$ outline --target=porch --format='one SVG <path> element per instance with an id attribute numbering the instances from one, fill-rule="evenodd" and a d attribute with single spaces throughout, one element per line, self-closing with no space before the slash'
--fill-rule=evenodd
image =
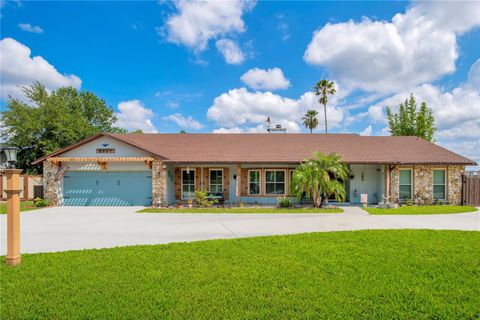
<path id="1" fill-rule="evenodd" d="M 175 165 L 167 164 L 167 202 L 169 206 L 179 202 L 185 202 L 194 198 L 194 191 L 200 189 L 217 195 L 221 194 L 226 204 L 235 204 L 240 202 L 244 204 L 275 205 L 278 197 L 289 196 L 294 204 L 300 203 L 290 192 L 290 186 L 295 169 L 298 165 L 294 164 L 192 164 Z M 377 204 L 385 192 L 387 181 L 385 173 L 387 169 L 385 165 L 359 165 L 353 164 L 349 166 L 351 175 L 344 183 L 347 195 L 345 204 L 360 204 L 361 194 L 367 194 L 369 204 Z M 309 203 L 306 198 L 301 203 Z"/>

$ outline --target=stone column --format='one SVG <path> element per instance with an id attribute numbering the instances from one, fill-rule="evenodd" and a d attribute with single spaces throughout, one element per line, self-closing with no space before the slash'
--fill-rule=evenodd
<path id="1" fill-rule="evenodd" d="M 462 195 L 462 175 L 465 169 L 465 166 L 448 166 L 447 175 L 447 185 L 448 199 L 448 203 L 454 205 L 461 205 Z"/>
<path id="2" fill-rule="evenodd" d="M 165 164 L 161 161 L 155 158 L 152 163 L 152 207 L 162 207 L 168 205 L 167 200 L 167 168 Z"/>
<path id="3" fill-rule="evenodd" d="M 397 203 L 399 199 L 399 171 L 397 166 L 395 166 L 390 172 L 390 193 L 391 197 L 390 201 L 393 202 Z"/>
<path id="4" fill-rule="evenodd" d="M 44 199 L 49 200 L 52 205 L 60 205 L 62 200 L 61 187 L 61 178 L 59 181 L 55 181 L 55 177 L 58 172 L 59 168 L 57 165 L 53 164 L 50 160 L 43 161 L 44 192 Z"/>
<path id="5" fill-rule="evenodd" d="M 414 187 L 415 193 L 412 198 L 414 199 L 416 204 L 425 205 L 431 205 L 433 201 L 433 167 L 430 165 L 415 165 L 414 176 Z"/>

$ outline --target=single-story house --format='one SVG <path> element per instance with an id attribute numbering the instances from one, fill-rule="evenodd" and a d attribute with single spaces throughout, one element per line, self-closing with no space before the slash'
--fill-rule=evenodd
<path id="1" fill-rule="evenodd" d="M 389 196 L 392 201 L 421 198 L 430 203 L 436 199 L 453 204 L 461 204 L 462 174 L 466 165 L 476 165 L 475 162 L 430 142 L 412 136 L 361 136 L 354 134 L 274 134 L 270 133 L 248 134 L 156 134 L 134 133 L 116 134 L 100 133 L 34 161 L 33 164 L 43 164 L 45 197 L 57 205 L 141 205 L 165 206 L 192 199 L 195 190 L 200 189 L 222 195 L 226 202 L 238 203 L 274 204 L 279 196 L 289 196 L 289 185 L 295 168 L 316 151 L 327 153 L 335 152 L 341 155 L 350 168 L 350 178 L 344 182 L 349 203 L 360 203 L 361 194 L 368 194 L 368 203 L 378 203 L 383 195 Z"/>

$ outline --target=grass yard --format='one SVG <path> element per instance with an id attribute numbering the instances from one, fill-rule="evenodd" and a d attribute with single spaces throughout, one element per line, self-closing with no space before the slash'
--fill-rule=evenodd
<path id="1" fill-rule="evenodd" d="M 445 214 L 458 213 L 473 212 L 477 211 L 477 208 L 470 206 L 451 206 L 445 205 L 441 206 L 437 205 L 438 206 L 403 206 L 399 208 L 395 209 L 388 209 L 376 208 L 372 207 L 362 208 L 370 214 L 375 215 L 411 215 L 434 214 Z"/>
<path id="2" fill-rule="evenodd" d="M 33 201 L 21 201 L 20 204 L 20 211 L 28 211 L 37 209 L 39 208 L 34 207 Z M 7 212 L 7 206 L 6 202 L 1 202 L 0 205 L 0 214 L 6 214 Z"/>
<path id="3" fill-rule="evenodd" d="M 266 213 L 270 214 L 283 213 L 296 213 L 300 214 L 311 213 L 342 213 L 344 209 L 338 208 L 328 208 L 322 209 L 310 207 L 308 208 L 264 208 L 260 207 L 256 208 L 227 208 L 214 207 L 210 208 L 174 208 L 170 209 L 166 208 L 151 208 L 143 209 L 137 212 L 144 213 L 236 213 L 240 214 L 257 213 Z"/>
<path id="4" fill-rule="evenodd" d="M 30 255 L 23 255 L 23 265 L 12 269 L 0 263 L 0 319 L 291 319 L 295 318 L 354 319 L 478 319 L 480 315 L 480 232 L 410 230 L 370 231 L 336 232 L 226 240 L 216 240 L 188 243 L 148 246 L 139 246 Z"/>

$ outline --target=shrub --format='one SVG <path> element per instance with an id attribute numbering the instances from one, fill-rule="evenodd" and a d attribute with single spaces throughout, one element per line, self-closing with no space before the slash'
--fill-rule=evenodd
<path id="1" fill-rule="evenodd" d="M 405 204 L 408 206 L 413 206 L 414 204 L 414 203 L 411 199 L 407 198 L 405 201 Z"/>
<path id="2" fill-rule="evenodd" d="M 278 197 L 277 199 L 277 203 L 279 207 L 284 208 L 288 208 L 293 206 L 291 199 L 288 197 Z"/>
<path id="3" fill-rule="evenodd" d="M 35 207 L 40 208 L 46 207 L 50 205 L 50 201 L 45 199 L 37 198 L 35 198 L 33 203 Z"/>
<path id="4" fill-rule="evenodd" d="M 194 196 L 195 202 L 197 206 L 202 207 L 210 207 L 214 204 L 219 202 L 218 201 L 217 199 L 209 200 L 207 196 L 209 196 L 208 195 L 207 191 L 201 190 L 196 190 Z"/>

